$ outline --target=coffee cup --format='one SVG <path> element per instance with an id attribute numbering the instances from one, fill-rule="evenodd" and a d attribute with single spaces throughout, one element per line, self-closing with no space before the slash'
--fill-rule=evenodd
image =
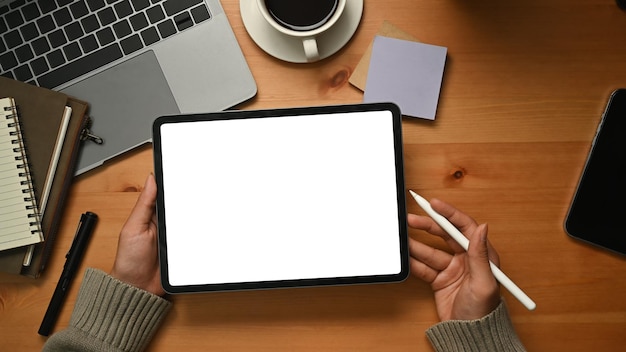
<path id="1" fill-rule="evenodd" d="M 320 36 L 331 28 L 338 21 L 345 9 L 347 0 L 256 0 L 259 10 L 265 20 L 276 30 L 288 36 L 301 40 L 303 49 L 307 62 L 319 61 L 320 57 L 317 40 Z"/>

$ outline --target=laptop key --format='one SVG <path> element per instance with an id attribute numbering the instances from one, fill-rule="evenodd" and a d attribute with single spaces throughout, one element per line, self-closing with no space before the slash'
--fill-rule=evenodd
<path id="1" fill-rule="evenodd" d="M 40 8 L 42 13 L 47 13 L 55 10 L 56 8 L 57 10 L 56 2 L 51 0 L 47 0 L 49 1 L 38 1 Z"/>
<path id="2" fill-rule="evenodd" d="M 108 27 L 107 27 L 95 33 L 101 46 L 104 46 L 111 43 L 116 39 L 114 34 L 112 30 Z"/>
<path id="3" fill-rule="evenodd" d="M 56 49 L 58 50 L 53 51 L 46 55 L 46 56 L 51 67 L 56 67 L 61 65 L 65 63 L 65 59 L 60 49 Z"/>
<path id="4" fill-rule="evenodd" d="M 22 36 L 25 41 L 29 41 L 35 38 L 39 35 L 39 33 L 34 23 L 30 23 L 21 27 L 20 30 Z"/>
<path id="5" fill-rule="evenodd" d="M 132 14 L 133 12 L 130 2 L 127 0 L 125 0 L 121 2 L 114 5 L 114 8 L 117 14 L 120 19 L 128 16 Z"/>
<path id="6" fill-rule="evenodd" d="M 96 37 L 92 34 L 88 36 L 80 39 L 79 41 L 81 46 L 84 53 L 88 53 L 93 51 L 97 49 L 98 48 L 98 44 L 96 38 Z"/>
<path id="7" fill-rule="evenodd" d="M 150 0 L 131 0 L 135 9 L 135 11 L 140 11 L 150 6 Z"/>
<path id="8" fill-rule="evenodd" d="M 7 53 L 0 55 L 0 65 L 4 71 L 7 71 L 13 68 L 18 65 L 18 63 L 17 59 L 13 53 L 14 52 L 7 52 Z"/>
<path id="9" fill-rule="evenodd" d="M 166 12 L 168 16 L 172 16 L 195 5 L 202 3 L 203 0 L 166 0 L 163 5 Z"/>
<path id="10" fill-rule="evenodd" d="M 44 57 L 39 57 L 31 62 L 31 68 L 33 72 L 35 75 L 39 75 L 47 71 L 49 68 L 46 61 Z"/>
<path id="11" fill-rule="evenodd" d="M 121 39 L 131 34 L 132 32 L 131 28 L 127 20 L 123 20 L 118 22 L 113 25 L 113 29 L 116 35 L 119 39 Z"/>
<path id="12" fill-rule="evenodd" d="M 150 27 L 140 33 L 144 42 L 147 46 L 155 43 L 159 41 L 159 35 L 157 31 L 154 27 Z"/>
<path id="13" fill-rule="evenodd" d="M 14 72 L 16 76 L 16 79 L 20 81 L 27 81 L 33 78 L 33 75 L 31 71 L 29 66 L 26 64 L 15 69 Z"/>
<path id="14" fill-rule="evenodd" d="M 164 19 L 165 15 L 163 11 L 160 6 L 156 6 L 149 8 L 146 12 L 146 13 L 149 19 L 150 23 L 154 24 Z"/>
<path id="15" fill-rule="evenodd" d="M 30 21 L 40 16 L 40 13 L 36 3 L 31 3 L 22 8 L 22 10 L 23 14 L 26 21 Z"/>
<path id="16" fill-rule="evenodd" d="M 79 22 L 74 22 L 65 27 L 65 31 L 67 38 L 69 41 L 73 41 L 83 36 L 85 34 L 84 33 L 81 26 L 80 26 Z"/>
<path id="17" fill-rule="evenodd" d="M 95 14 L 92 14 L 83 18 L 81 21 L 85 33 L 89 33 L 96 30 L 100 28 L 100 26 Z"/>
<path id="18" fill-rule="evenodd" d="M 143 44 L 138 34 L 135 34 L 131 36 L 122 40 L 121 43 L 122 48 L 123 52 L 127 55 L 132 53 L 142 48 Z"/>
<path id="19" fill-rule="evenodd" d="M 18 1 L 14 1 L 10 4 L 9 5 L 11 9 L 14 9 L 19 7 L 25 4 L 25 0 L 16 0 Z"/>
<path id="20" fill-rule="evenodd" d="M 73 42 L 63 47 L 63 50 L 68 61 L 74 60 L 75 59 L 81 56 L 82 54 L 80 47 L 77 42 Z"/>
<path id="21" fill-rule="evenodd" d="M 22 16 L 20 11 L 13 11 L 5 16 L 5 18 L 10 29 L 11 28 L 16 28 L 25 22 Z"/>
<path id="22" fill-rule="evenodd" d="M 50 47 L 45 37 L 40 37 L 32 42 L 31 44 L 36 55 L 38 56 L 42 55 L 47 52 L 50 51 Z"/>
<path id="23" fill-rule="evenodd" d="M 116 21 L 116 17 L 114 12 L 112 8 L 106 8 L 98 12 L 98 17 L 102 26 L 106 26 Z"/>
<path id="24" fill-rule="evenodd" d="M 61 8 L 53 13 L 53 16 L 56 22 L 58 27 L 61 27 L 71 22 L 72 21 L 72 17 L 68 9 L 66 8 Z"/>
<path id="25" fill-rule="evenodd" d="M 105 0 L 87 0 L 88 5 L 91 10 L 92 11 L 96 11 L 104 7 L 105 6 L 104 1 Z"/>
<path id="26" fill-rule="evenodd" d="M 173 21 L 169 19 L 165 21 L 158 24 L 157 27 L 162 38 L 165 38 L 170 36 L 176 33 L 176 29 L 174 25 Z"/>
<path id="27" fill-rule="evenodd" d="M 53 30 L 57 27 L 50 15 L 47 15 L 47 16 L 40 18 L 36 21 L 40 31 L 40 33 L 44 34 Z"/>
<path id="28" fill-rule="evenodd" d="M 51 89 L 83 75 L 123 57 L 123 54 L 118 44 L 115 43 L 93 52 L 77 60 L 69 65 L 63 66 L 48 73 L 40 77 L 38 80 L 40 86 Z"/>
<path id="29" fill-rule="evenodd" d="M 147 20 L 144 14 L 143 13 L 139 13 L 134 15 L 129 18 L 131 26 L 132 26 L 133 30 L 137 32 L 145 28 L 149 25 Z"/>
<path id="30" fill-rule="evenodd" d="M 11 49 L 16 47 L 22 44 L 24 42 L 23 41 L 20 34 L 19 34 L 18 30 L 14 30 L 4 35 L 5 42 L 8 48 Z"/>
<path id="31" fill-rule="evenodd" d="M 11 71 L 10 71 L 3 73 L 2 76 L 5 77 L 12 79 L 16 79 L 15 78 Z"/>
<path id="32" fill-rule="evenodd" d="M 178 31 L 182 31 L 193 26 L 193 22 L 188 12 L 184 12 L 174 17 L 174 22 L 175 22 L 178 29 Z"/>
<path id="33" fill-rule="evenodd" d="M 199 23 L 209 19 L 210 15 L 208 11 L 205 6 L 199 6 L 195 8 L 190 11 L 195 22 L 195 23 Z"/>
<path id="34" fill-rule="evenodd" d="M 70 9 L 75 19 L 77 19 L 87 15 L 89 11 L 86 4 L 84 0 L 81 0 L 70 5 Z"/>
<path id="35" fill-rule="evenodd" d="M 61 29 L 58 29 L 48 35 L 48 39 L 50 43 L 53 48 L 56 48 L 63 45 L 68 42 L 67 41 L 67 40 L 64 33 Z"/>
<path id="36" fill-rule="evenodd" d="M 34 58 L 34 56 L 33 52 L 28 44 L 25 44 L 15 49 L 15 53 L 18 59 L 18 61 L 22 63 L 30 60 Z"/>

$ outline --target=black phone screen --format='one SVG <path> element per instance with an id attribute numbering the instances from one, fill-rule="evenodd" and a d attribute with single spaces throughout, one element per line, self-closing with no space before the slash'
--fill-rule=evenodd
<path id="1" fill-rule="evenodd" d="M 618 89 L 611 94 L 593 143 L 565 222 L 565 229 L 570 236 L 621 254 L 626 256 L 626 89 Z"/>

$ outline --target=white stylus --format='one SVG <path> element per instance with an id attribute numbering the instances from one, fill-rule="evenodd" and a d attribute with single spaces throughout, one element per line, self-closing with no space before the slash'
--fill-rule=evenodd
<path id="1" fill-rule="evenodd" d="M 443 216 L 433 210 L 429 202 L 419 195 L 411 190 L 409 190 L 410 193 L 421 208 L 463 248 L 467 251 L 469 244 L 469 240 L 452 224 Z M 490 260 L 490 265 L 492 272 L 496 279 L 501 284 L 529 310 L 534 310 L 536 307 L 536 303 L 527 295 L 494 264 Z"/>

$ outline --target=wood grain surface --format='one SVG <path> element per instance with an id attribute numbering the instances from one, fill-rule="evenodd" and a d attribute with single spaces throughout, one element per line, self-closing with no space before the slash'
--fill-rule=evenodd
<path id="1" fill-rule="evenodd" d="M 569 238 L 563 230 L 564 217 L 606 101 L 612 90 L 626 86 L 626 14 L 611 0 L 538 0 L 516 1 L 482 0 L 405 0 L 365 1 L 364 15 L 355 36 L 339 53 L 314 64 L 288 64 L 266 54 L 249 38 L 241 19 L 238 0 L 221 0 L 258 85 L 258 96 L 236 108 L 247 109 L 354 103 L 361 102 L 363 93 L 349 84 L 348 78 L 385 20 L 423 42 L 448 47 L 448 55 L 436 121 L 404 119 L 406 186 L 429 198 L 436 197 L 452 203 L 489 226 L 491 240 L 500 253 L 503 271 L 537 302 L 537 310 L 529 312 L 503 289 L 517 332 L 530 351 L 619 351 L 626 343 L 626 260 Z M 174 296 L 172 310 L 150 346 L 149 351 L 432 351 L 423 331 L 437 321 L 430 287 L 412 278 L 399 284 L 235 292 Z M 37 280 L 0 274 L 0 351 L 37 351 L 46 340 L 36 334 L 57 281 L 81 213 L 90 209 L 101 217 L 82 265 L 109 270 L 114 258 L 118 235 L 152 166 L 152 152 L 148 144 L 76 179 L 65 211 L 56 248 L 44 275 Z M 67 326 L 81 279 L 75 281 L 55 331 Z M 443 245 L 422 233 L 411 231 L 411 235 L 438 246 Z M 409 201 L 409 212 L 420 212 L 417 206 Z"/>

